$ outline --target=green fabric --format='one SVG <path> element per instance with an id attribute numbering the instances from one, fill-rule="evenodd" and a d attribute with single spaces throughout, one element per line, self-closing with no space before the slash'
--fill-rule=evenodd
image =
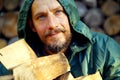
<path id="1" fill-rule="evenodd" d="M 111 38 L 106 35 L 94 32 L 91 31 L 83 22 L 79 20 L 78 11 L 76 6 L 74 2 L 74 0 L 58 0 L 65 10 L 70 22 L 72 33 L 74 38 L 71 43 L 69 47 L 71 55 L 66 55 L 66 57 L 67 57 L 71 67 L 71 72 L 74 77 L 79 77 L 79 76 L 92 74 L 98 71 L 100 72 L 103 79 L 104 80 L 120 80 L 120 45 L 119 45 Z M 42 56 L 43 54 L 38 51 L 40 50 L 41 52 L 42 48 L 41 50 L 40 43 L 38 46 L 38 44 L 40 41 L 36 33 L 33 33 L 29 27 L 28 23 L 27 25 L 27 20 L 30 16 L 28 15 L 29 11 L 30 8 L 33 1 L 34 0 L 25 0 L 23 5 L 19 13 L 18 26 L 18 33 L 20 38 L 24 38 L 33 49 L 34 50 L 38 56 Z M 39 47 L 40 47 L 39 50 L 38 47 Z M 40 54 L 37 54 L 38 53 L 40 53 Z M 36 42 L 38 41 L 38 43 Z"/>

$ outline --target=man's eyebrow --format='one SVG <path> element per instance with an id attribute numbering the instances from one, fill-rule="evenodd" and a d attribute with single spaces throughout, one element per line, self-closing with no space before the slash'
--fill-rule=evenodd
<path id="1" fill-rule="evenodd" d="M 45 11 L 39 11 L 41 12 L 37 12 L 34 16 L 36 17 L 43 14 L 47 14 L 46 13 Z M 54 11 L 61 9 L 59 10 L 63 10 L 64 9 L 60 6 L 59 6 L 55 8 L 50 11 L 56 12 Z"/>
<path id="2" fill-rule="evenodd" d="M 39 15 L 43 15 L 44 14 L 45 15 L 47 13 L 43 12 L 37 12 L 34 16 L 36 19 Z"/>
<path id="3" fill-rule="evenodd" d="M 53 11 L 56 10 L 61 9 L 62 10 L 64 9 L 60 6 L 59 6 L 55 8 L 54 7 Z"/>

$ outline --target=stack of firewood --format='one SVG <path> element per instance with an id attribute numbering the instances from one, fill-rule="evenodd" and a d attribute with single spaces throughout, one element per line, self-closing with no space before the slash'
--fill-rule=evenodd
<path id="1" fill-rule="evenodd" d="M 115 39 L 120 45 L 120 1 L 118 0 L 75 0 L 78 7 L 80 18 L 80 19 L 88 25 L 90 29 L 94 31 L 103 33 L 108 35 Z M 0 48 L 6 47 L 5 46 L 10 44 L 18 40 L 17 29 L 17 22 L 19 10 L 24 0 L 0 0 L 0 45 L 1 43 Z"/>
<path id="2" fill-rule="evenodd" d="M 80 17 L 82 21 L 86 23 L 90 28 L 90 29 L 94 31 L 103 33 L 108 35 L 115 39 L 120 45 L 120 1 L 118 0 L 75 0 L 78 8 Z"/>

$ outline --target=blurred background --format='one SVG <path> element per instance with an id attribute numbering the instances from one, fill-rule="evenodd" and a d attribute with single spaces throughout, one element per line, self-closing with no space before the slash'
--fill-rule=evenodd
<path id="1" fill-rule="evenodd" d="M 120 45 L 120 0 L 75 0 L 76 3 L 79 11 L 80 19 L 89 26 L 90 29 L 96 32 L 98 32 L 109 35 L 111 37 L 117 41 Z M 0 0 L 0 48 L 2 48 L 18 40 L 17 29 L 17 24 L 18 14 L 21 6 L 24 1 L 25 0 Z"/>

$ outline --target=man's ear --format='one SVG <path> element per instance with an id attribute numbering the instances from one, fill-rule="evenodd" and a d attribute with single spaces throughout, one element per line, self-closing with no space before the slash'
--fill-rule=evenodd
<path id="1" fill-rule="evenodd" d="M 36 30 L 33 24 L 32 20 L 29 20 L 29 24 L 32 31 L 35 32 L 36 32 Z"/>

